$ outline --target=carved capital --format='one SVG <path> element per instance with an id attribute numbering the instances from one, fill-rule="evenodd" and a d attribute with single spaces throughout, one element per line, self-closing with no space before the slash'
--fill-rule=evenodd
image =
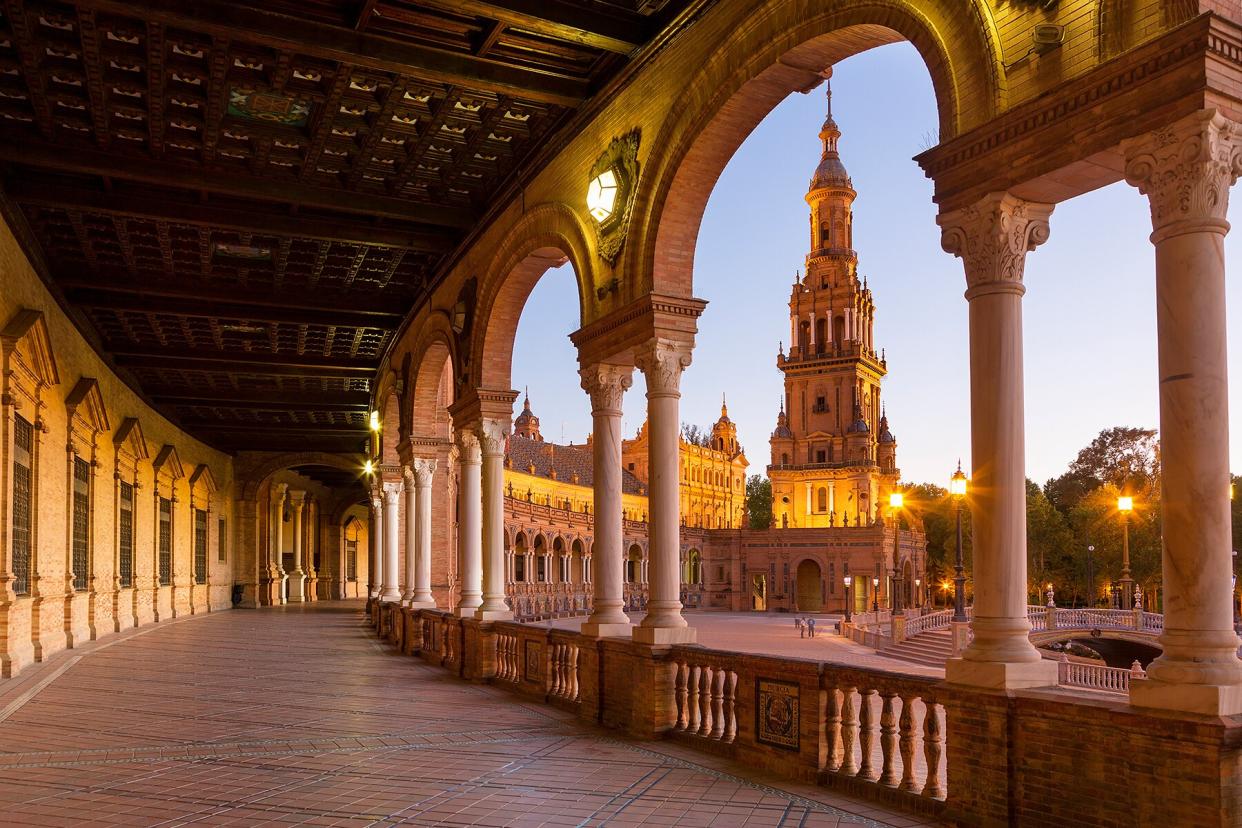
<path id="1" fill-rule="evenodd" d="M 508 419 L 488 418 L 483 419 L 478 427 L 478 435 L 482 456 L 503 456 L 510 424 Z"/>
<path id="2" fill-rule="evenodd" d="M 1021 293 L 1026 254 L 1049 238 L 1049 221 L 1054 205 L 1026 201 L 1004 192 L 993 192 L 967 207 L 941 214 L 936 220 L 942 230 L 941 244 L 945 251 L 963 259 L 969 296 L 971 292 L 999 288 Z"/>
<path id="3" fill-rule="evenodd" d="M 395 507 L 397 504 L 399 496 L 402 492 L 403 486 L 400 481 L 387 481 L 383 483 L 383 491 L 385 500 L 388 506 Z"/>
<path id="4" fill-rule="evenodd" d="M 1170 126 L 1122 143 L 1125 160 L 1125 180 L 1149 198 L 1153 227 L 1153 241 L 1187 232 L 1214 230 L 1223 234 L 1229 229 L 1225 219 L 1230 188 L 1242 172 L 1242 127 L 1212 109 L 1195 113 Z"/>
<path id="5" fill-rule="evenodd" d="M 621 414 L 623 393 L 632 386 L 633 376 L 633 369 L 627 366 L 604 363 L 597 363 L 580 370 L 581 386 L 588 394 L 591 400 L 593 414 Z"/>
<path id="6" fill-rule="evenodd" d="M 284 500 L 289 487 L 287 483 L 277 483 L 272 486 L 271 497 L 274 504 L 278 504 L 283 503 Z"/>
<path id="7" fill-rule="evenodd" d="M 383 498 L 379 492 L 372 492 L 371 505 L 373 510 L 377 515 L 382 511 L 383 503 Z"/>
<path id="8" fill-rule="evenodd" d="M 288 492 L 288 500 L 290 504 L 295 511 L 300 511 L 307 500 L 307 492 L 303 490 L 292 490 Z"/>
<path id="9" fill-rule="evenodd" d="M 691 346 L 686 343 L 655 337 L 635 353 L 635 363 L 644 374 L 646 379 L 648 396 L 674 395 L 679 396 L 679 389 L 681 374 L 691 363 Z"/>
<path id="10" fill-rule="evenodd" d="M 437 465 L 437 460 L 434 458 L 414 458 L 411 464 L 411 467 L 415 481 L 416 486 L 420 488 L 425 487 L 429 487 L 432 483 L 433 476 Z"/>
<path id="11" fill-rule="evenodd" d="M 462 429 L 456 433 L 455 438 L 458 460 L 461 465 L 476 465 L 481 463 L 480 443 L 477 435 L 471 431 Z"/>

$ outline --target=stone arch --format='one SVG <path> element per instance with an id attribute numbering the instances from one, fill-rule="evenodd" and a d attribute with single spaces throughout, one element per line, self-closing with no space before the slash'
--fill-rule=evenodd
<path id="1" fill-rule="evenodd" d="M 379 412 L 380 430 L 379 459 L 381 463 L 389 465 L 399 464 L 398 448 L 403 436 L 401 429 L 401 402 L 404 385 L 402 378 L 393 370 L 389 369 L 383 375 L 376 389 L 372 409 Z"/>
<path id="2" fill-rule="evenodd" d="M 473 340 L 470 347 L 470 377 L 476 388 L 507 389 L 511 386 L 512 352 L 518 324 L 529 294 L 547 270 L 568 261 L 574 269 L 579 299 L 579 324 L 586 319 L 588 297 L 593 296 L 595 279 L 592 263 L 591 246 L 585 229 L 575 211 L 563 204 L 547 203 L 528 210 L 510 230 L 499 246 L 480 287 L 476 316 L 480 323 L 473 326 Z"/>
<path id="3" fill-rule="evenodd" d="M 810 557 L 806 557 L 799 561 L 795 569 L 795 582 L 796 610 L 802 612 L 820 612 L 823 608 L 823 589 L 824 577 L 823 568 L 818 560 Z"/>
<path id="4" fill-rule="evenodd" d="M 447 407 L 452 404 L 454 366 L 458 363 L 456 352 L 456 339 L 448 314 L 442 311 L 433 311 L 421 326 L 419 337 L 411 351 L 411 392 L 404 396 L 410 409 L 404 416 L 410 424 L 410 434 L 422 437 L 432 436 L 449 437 Z"/>
<path id="5" fill-rule="evenodd" d="M 999 47 L 992 23 L 973 2 L 969 22 L 959 22 L 961 11 L 939 2 L 920 9 L 908 0 L 843 0 L 810 17 L 798 0 L 772 0 L 731 31 L 714 56 L 688 81 L 671 117 L 649 144 L 663 150 L 651 156 L 635 204 L 636 227 L 633 283 L 638 290 L 683 297 L 692 295 L 692 269 L 700 222 L 714 184 L 739 145 L 772 109 L 791 92 L 810 90 L 833 64 L 867 49 L 904 40 L 915 46 L 930 74 L 940 115 L 940 140 L 945 141 L 994 116 L 1007 103 Z"/>
<path id="6" fill-rule="evenodd" d="M 264 456 L 256 465 L 237 474 L 237 478 L 242 484 L 239 500 L 255 500 L 263 484 L 272 474 L 293 466 L 320 465 L 355 472 L 361 476 L 366 458 L 360 455 L 354 455 L 320 452 L 294 452 Z"/>

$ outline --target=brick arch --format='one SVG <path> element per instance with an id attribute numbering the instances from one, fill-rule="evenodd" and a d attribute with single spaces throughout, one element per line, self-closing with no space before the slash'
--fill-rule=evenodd
<path id="1" fill-rule="evenodd" d="M 528 210 L 506 234 L 481 281 L 471 346 L 470 380 L 476 387 L 507 391 L 511 384 L 512 350 L 521 313 L 534 286 L 547 270 L 568 261 L 574 269 L 579 299 L 578 325 L 586 318 L 587 299 L 594 290 L 591 247 L 586 231 L 575 211 L 565 204 L 547 203 Z"/>
<path id="2" fill-rule="evenodd" d="M 684 84 L 681 99 L 671 109 L 673 116 L 655 136 L 635 207 L 637 249 L 631 266 L 637 270 L 629 281 L 639 290 L 686 297 L 692 294 L 692 267 L 701 218 L 715 182 L 739 146 L 765 116 L 791 92 L 812 88 L 823 70 L 852 55 L 877 46 L 907 40 L 919 51 L 931 77 L 940 115 L 940 138 L 944 141 L 995 115 L 1005 105 L 1006 97 L 994 27 L 973 2 L 967 13 L 942 1 L 917 7 L 909 0 L 848 0 L 808 19 L 804 4 L 789 0 L 775 0 L 730 33 L 712 60 Z"/>
<path id="3" fill-rule="evenodd" d="M 404 388 L 403 378 L 392 368 L 384 372 L 378 384 L 373 400 L 373 409 L 379 412 L 381 425 L 380 462 L 384 464 L 399 464 L 398 447 L 403 436 L 401 429 L 401 404 Z"/>
<path id="4" fill-rule="evenodd" d="M 441 382 L 446 370 L 451 378 L 457 361 L 455 351 L 455 338 L 448 315 L 442 311 L 433 311 L 420 329 L 420 334 L 411 351 L 411 390 L 405 396 L 410 409 L 405 415 L 414 436 L 448 438 L 451 434 L 447 410 L 452 401 L 452 382 L 448 383 L 448 399 L 441 399 Z"/>
<path id="5" fill-rule="evenodd" d="M 257 499 L 258 493 L 264 483 L 275 473 L 292 467 L 306 465 L 320 465 L 361 473 L 366 458 L 361 455 L 343 454 L 320 452 L 295 452 L 272 455 L 264 458 L 256 465 L 236 475 L 241 484 L 241 500 L 251 501 Z"/>

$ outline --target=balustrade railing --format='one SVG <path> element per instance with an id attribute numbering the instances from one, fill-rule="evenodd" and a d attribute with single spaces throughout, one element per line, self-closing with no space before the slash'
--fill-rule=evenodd
<path id="1" fill-rule="evenodd" d="M 1100 664 L 1094 664 L 1072 661 L 1063 654 L 1058 663 L 1058 685 L 1070 686 L 1123 694 L 1128 693 L 1132 678 L 1144 678 L 1146 674 L 1139 662 L 1135 661 L 1130 669 L 1116 668 Z"/>
<path id="2" fill-rule="evenodd" d="M 521 678 L 518 650 L 518 638 L 515 634 L 501 632 L 496 635 L 496 679 L 507 682 L 518 682 Z"/>
<path id="3" fill-rule="evenodd" d="M 945 628 L 951 626 L 954 610 L 940 610 L 917 617 L 908 618 L 905 623 L 905 633 L 907 638 L 933 630 Z"/>
<path id="4" fill-rule="evenodd" d="M 737 734 L 736 696 L 738 676 L 720 659 L 707 652 L 690 654 L 681 652 L 675 661 L 676 673 L 675 681 L 676 731 L 690 735 L 727 744 L 734 742 Z"/>
<path id="5" fill-rule="evenodd" d="M 936 680 L 846 668 L 824 664 L 820 685 L 826 696 L 825 736 L 826 740 L 826 773 L 831 776 L 903 792 L 917 798 L 941 802 L 947 797 L 947 718 L 945 710 L 935 699 Z"/>
<path id="6" fill-rule="evenodd" d="M 550 644 L 550 677 L 548 693 L 553 697 L 571 702 L 577 702 L 579 698 L 579 647 L 573 642 L 553 640 Z"/>

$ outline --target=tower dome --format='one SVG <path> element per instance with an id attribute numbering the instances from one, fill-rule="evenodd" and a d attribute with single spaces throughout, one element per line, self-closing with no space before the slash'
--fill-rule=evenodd
<path id="1" fill-rule="evenodd" d="M 814 173 L 809 186 L 810 191 L 831 188 L 839 188 L 852 189 L 852 182 L 838 152 L 838 143 L 841 132 L 832 116 L 831 107 L 831 90 L 829 81 L 824 81 L 827 92 L 827 115 L 819 135 L 823 145 L 821 160 Z"/>
<path id="2" fill-rule="evenodd" d="M 886 412 L 884 412 L 879 423 L 880 432 L 877 439 L 879 443 L 887 444 L 896 442 L 895 437 L 890 430 Z"/>
<path id="3" fill-rule="evenodd" d="M 523 410 L 514 421 L 514 435 L 540 442 L 544 441 L 540 431 L 539 418 L 533 414 L 530 405 L 528 388 L 525 394 Z"/>

